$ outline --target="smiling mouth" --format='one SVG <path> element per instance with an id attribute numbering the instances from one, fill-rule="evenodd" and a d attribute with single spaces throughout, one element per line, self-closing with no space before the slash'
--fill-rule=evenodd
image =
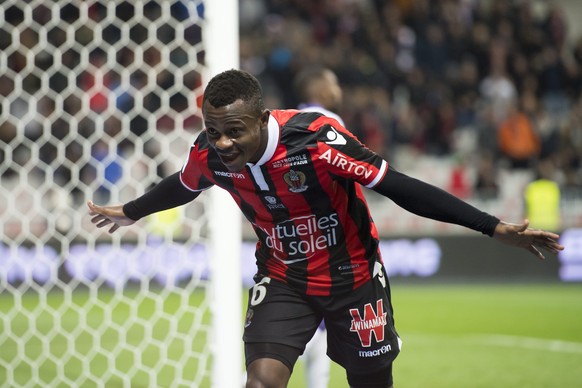
<path id="1" fill-rule="evenodd" d="M 220 153 L 218 154 L 221 160 L 224 164 L 230 164 L 235 161 L 238 157 L 239 155 L 240 154 L 236 153 L 223 154 Z"/>

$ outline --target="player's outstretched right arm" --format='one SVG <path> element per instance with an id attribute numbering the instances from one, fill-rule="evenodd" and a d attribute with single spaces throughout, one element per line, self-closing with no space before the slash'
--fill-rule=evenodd
<path id="1" fill-rule="evenodd" d="M 183 205 L 195 199 L 200 194 L 189 190 L 181 183 L 178 172 L 164 179 L 151 190 L 140 197 L 123 205 L 103 206 L 97 206 L 92 201 L 88 201 L 89 214 L 94 217 L 90 220 L 100 228 L 110 225 L 109 233 L 115 232 L 119 227 L 131 225 L 141 218 L 160 211 Z"/>
<path id="2" fill-rule="evenodd" d="M 136 222 L 136 221 L 126 216 L 123 210 L 123 205 L 103 206 L 95 205 L 91 200 L 86 203 L 89 208 L 89 213 L 92 217 L 91 222 L 100 228 L 110 225 L 109 233 L 115 232 L 119 227 L 131 225 Z"/>

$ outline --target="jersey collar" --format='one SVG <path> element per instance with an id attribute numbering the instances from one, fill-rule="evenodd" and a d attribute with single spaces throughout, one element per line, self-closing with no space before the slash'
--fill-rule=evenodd
<path id="1" fill-rule="evenodd" d="M 274 156 L 277 146 L 279 142 L 280 132 L 279 125 L 275 118 L 271 115 L 270 115 L 267 126 L 267 136 L 268 136 L 266 149 L 265 149 L 264 153 L 257 163 L 247 163 L 248 167 L 259 166 L 264 164 Z"/>

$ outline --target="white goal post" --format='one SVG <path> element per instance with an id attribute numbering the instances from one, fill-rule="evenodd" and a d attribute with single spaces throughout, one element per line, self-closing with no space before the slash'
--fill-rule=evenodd
<path id="1" fill-rule="evenodd" d="M 216 189 L 212 192 L 210 228 L 211 232 L 210 240 L 213 251 L 211 265 L 214 276 L 214 318 L 215 348 L 221 357 L 216 357 L 212 373 L 216 387 L 235 387 L 240 385 L 242 375 L 236 372 L 236 365 L 242 365 L 242 325 L 232 325 L 240 322 L 242 309 L 240 303 L 242 296 L 240 263 L 242 231 L 240 219 L 233 221 L 233 214 L 238 216 L 239 210 L 235 203 L 225 191 Z M 205 30 L 206 61 L 210 76 L 224 70 L 239 67 L 239 45 L 238 0 L 207 1 L 206 15 L 208 20 L 221 21 L 207 24 Z"/>
<path id="2" fill-rule="evenodd" d="M 204 86 L 211 76 L 223 70 L 238 67 L 238 2 L 234 0 L 116 0 L 101 2 L 77 0 L 5 0 L 0 6 L 0 386 L 20 387 L 53 386 L 109 387 L 158 386 L 233 387 L 242 385 L 242 286 L 240 260 L 241 218 L 232 198 L 220 189 L 212 189 L 184 207 L 150 216 L 111 235 L 91 224 L 85 202 L 90 199 L 99 204 L 123 203 L 140 195 L 165 176 L 179 170 L 202 124 L 200 102 Z"/>

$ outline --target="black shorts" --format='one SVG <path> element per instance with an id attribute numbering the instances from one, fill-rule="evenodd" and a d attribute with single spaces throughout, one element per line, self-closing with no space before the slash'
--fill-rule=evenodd
<path id="1" fill-rule="evenodd" d="M 249 300 L 243 338 L 246 344 L 255 343 L 269 343 L 282 344 L 296 348 L 301 354 L 323 318 L 327 327 L 328 356 L 337 363 L 345 368 L 348 373 L 371 372 L 388 369 L 400 350 L 400 340 L 395 330 L 388 282 L 383 268 L 378 264 L 377 275 L 369 282 L 348 294 L 331 297 L 306 296 L 295 291 L 286 284 L 269 278 L 264 278 L 249 290 Z"/>

